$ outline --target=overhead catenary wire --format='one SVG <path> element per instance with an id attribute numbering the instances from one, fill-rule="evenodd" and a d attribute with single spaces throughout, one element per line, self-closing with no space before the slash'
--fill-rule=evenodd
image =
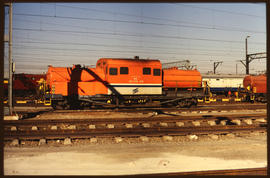
<path id="1" fill-rule="evenodd" d="M 141 40 L 130 39 L 122 38 L 114 37 L 110 37 L 98 36 L 100 37 L 94 36 L 90 36 L 93 38 L 102 39 L 100 38 L 105 39 L 114 39 L 122 41 L 135 42 L 141 42 Z M 145 39 L 142 41 L 149 43 L 158 44 L 162 44 L 167 46 L 170 45 L 176 46 L 174 45 L 180 45 L 177 43 L 169 43 L 162 41 L 163 42 L 157 41 L 150 41 Z M 201 46 L 206 47 L 208 46 L 206 44 L 202 45 L 194 44 L 191 46 L 203 47 Z M 53 23 L 55 25 L 61 25 L 59 24 Z M 21 37 L 21 35 L 19 38 L 23 38 L 25 37 Z M 28 37 L 29 38 L 24 38 L 27 39 L 32 39 Z M 18 38 L 18 37 L 17 35 L 16 38 Z M 51 24 L 51 23 L 47 23 L 50 24 Z M 89 35 L 91 34 L 86 34 Z M 22 21 L 24 21 L 23 19 Z M 72 35 L 71 33 L 70 35 Z M 183 45 L 182 43 L 181 45 Z"/>
<path id="2" fill-rule="evenodd" d="M 81 26 L 67 25 L 55 23 L 48 23 L 47 21 L 47 24 L 59 25 L 70 26 L 77 27 L 81 27 Z M 154 42 L 148 41 L 144 39 L 144 42 L 153 43 L 161 43 L 156 41 Z M 103 37 L 99 37 L 97 38 L 110 39 L 115 39 L 115 38 Z M 140 42 L 140 40 L 134 40 L 133 38 L 132 42 L 133 41 L 136 42 L 134 41 Z M 118 39 L 122 40 L 127 41 L 126 39 L 121 39 L 123 38 L 120 39 L 121 38 L 116 38 Z M 32 21 L 30 22 L 36 23 L 38 22 Z M 166 42 L 162 42 L 162 44 L 164 43 Z M 27 21 L 29 20 L 25 20 L 25 22 L 26 21 Z M 24 21 L 24 20 L 24 19 L 21 20 Z M 90 28 L 85 28 L 88 29 Z M 129 41 L 130 41 L 129 39 L 128 42 Z M 240 41 L 239 43 L 241 43 Z M 168 44 L 167 42 L 166 44 Z M 197 44 L 196 46 L 198 46 Z"/>
<path id="3" fill-rule="evenodd" d="M 195 26 L 176 24 L 161 23 L 149 22 L 140 21 L 124 20 L 106 19 L 100 18 L 82 17 L 63 16 L 57 15 L 56 16 L 50 15 L 33 14 L 19 13 L 14 13 L 14 15 L 26 16 L 37 17 L 57 18 L 63 19 L 76 20 L 91 20 L 96 21 L 111 22 L 128 23 L 132 23 L 146 25 L 152 25 L 165 26 L 182 27 L 186 28 L 205 29 L 212 30 L 231 31 L 245 32 L 256 33 L 261 33 L 265 34 L 266 32 L 262 31 L 258 31 L 239 29 L 225 29 L 225 27 L 222 28 L 224 29 L 217 27 L 219 26 L 212 27 L 206 26 L 208 27 L 199 26 Z"/>
<path id="4" fill-rule="evenodd" d="M 183 6 L 191 8 L 203 9 L 205 10 L 217 12 L 230 14 L 234 14 L 243 16 L 247 16 L 257 18 L 264 20 L 265 20 L 265 17 L 264 16 L 260 16 L 251 14 L 243 13 L 233 11 L 229 11 L 225 10 L 216 9 L 205 7 L 200 6 L 200 7 L 188 4 L 178 3 L 172 3 L 172 5 Z"/>
<path id="5" fill-rule="evenodd" d="M 145 34 L 140 34 L 142 35 L 134 34 L 127 34 L 115 32 L 116 33 L 100 32 L 96 32 L 82 31 L 68 30 L 64 30 L 46 29 L 40 29 L 22 28 L 13 28 L 13 30 L 32 31 L 38 31 L 43 32 L 41 31 L 48 32 L 53 32 L 70 33 L 89 34 L 109 35 L 111 35 L 127 36 L 136 37 L 146 37 L 163 38 L 182 39 L 194 40 L 201 41 L 208 41 L 217 42 L 236 43 L 243 43 L 242 41 L 224 40 L 215 39 L 201 38 L 184 37 L 180 36 L 173 36 L 163 35 Z M 260 44 L 265 45 L 265 43 L 261 42 L 251 42 L 255 44 Z"/>
<path id="6" fill-rule="evenodd" d="M 92 50 L 98 49 L 98 47 L 105 47 L 98 51 L 93 52 L 98 56 L 109 55 L 115 56 L 114 55 L 129 55 L 137 51 L 143 54 L 146 49 L 154 53 L 146 53 L 146 57 L 149 54 L 150 57 L 157 56 L 164 56 L 163 60 L 169 60 L 165 58 L 172 56 L 177 58 L 179 55 L 186 56 L 192 56 L 191 53 L 196 57 L 202 54 L 206 54 L 201 58 L 204 58 L 208 55 L 213 55 L 218 54 L 216 52 L 229 52 L 221 59 L 228 58 L 232 58 L 233 59 L 238 58 L 242 58 L 241 53 L 244 49 L 239 47 L 243 44 L 242 40 L 238 41 L 232 38 L 234 40 L 222 39 L 213 39 L 203 38 L 191 36 L 177 35 L 168 35 L 171 33 L 166 33 L 166 35 L 159 33 L 155 34 L 153 33 L 148 36 L 148 34 L 143 34 L 131 32 L 124 32 L 119 30 L 115 31 L 108 28 L 101 29 L 95 28 L 97 29 L 82 27 L 86 24 L 86 20 L 82 21 L 76 21 L 81 24 L 75 25 L 73 23 L 68 23 L 70 21 L 61 19 L 63 18 L 56 19 L 57 16 L 59 16 L 62 9 L 57 9 L 57 14 L 54 10 L 54 17 L 48 17 L 50 18 L 44 17 L 40 18 L 39 25 L 42 21 L 42 27 L 40 24 L 40 30 L 25 30 L 27 25 L 23 26 L 19 26 L 17 30 L 22 27 L 25 28 L 18 33 L 22 38 L 24 33 L 26 37 L 38 35 L 39 38 L 44 38 L 45 35 L 48 42 L 40 41 L 42 40 L 30 41 L 28 37 L 26 41 L 18 41 L 19 38 L 15 38 L 14 43 L 17 44 L 30 44 L 34 45 L 41 47 L 40 49 L 34 49 L 30 47 L 25 47 L 19 46 L 16 48 L 17 54 L 16 59 L 27 58 L 22 52 L 27 51 L 35 52 L 36 56 L 40 54 L 43 58 L 44 54 L 50 54 L 47 56 L 57 55 L 61 60 L 61 52 L 65 56 L 71 56 L 68 54 L 74 55 L 74 60 L 77 53 L 77 57 L 82 57 L 86 59 L 88 56 L 84 56 L 86 52 L 83 48 L 88 48 L 88 47 Z M 131 14 L 126 16 L 131 17 L 137 17 L 137 20 L 127 20 L 133 23 L 142 24 L 142 22 L 151 23 L 155 23 L 155 25 L 160 25 L 168 27 L 167 24 L 177 25 L 184 25 L 186 29 L 190 27 L 196 29 L 200 29 L 205 28 L 205 32 L 209 31 L 214 29 L 205 24 L 191 23 L 169 19 L 165 20 L 164 18 L 154 17 L 148 17 L 139 13 L 140 14 L 134 15 Z M 128 14 L 129 13 L 115 12 L 107 12 L 103 8 L 102 10 L 96 9 L 96 11 L 92 9 L 90 10 L 83 6 L 81 10 L 88 11 L 95 11 L 95 12 L 102 11 L 105 13 L 125 16 L 124 14 Z M 68 34 L 72 38 L 65 38 L 71 41 L 54 40 L 62 38 L 53 38 L 54 34 L 51 37 L 49 33 L 54 33 L 54 31 L 58 35 L 64 35 Z M 250 30 L 245 29 L 217 26 L 214 27 L 222 28 L 224 32 L 225 31 L 235 30 L 239 30 L 239 32 L 246 32 Z M 224 44 L 209 47 L 210 44 L 216 44 L 214 43 L 202 43 L 205 42 L 218 42 L 212 40 L 219 40 L 220 43 L 223 40 L 225 40 Z M 57 25 L 78 28 L 78 30 L 74 30 L 70 27 L 68 30 L 64 29 L 55 29 Z M 57 49 L 59 50 L 46 49 L 47 45 L 52 45 L 49 47 L 54 47 L 59 48 L 59 46 L 63 45 L 63 47 L 68 49 Z M 80 8 L 69 6 L 71 7 L 64 7 L 65 5 L 58 4 L 54 4 L 54 8 L 58 7 L 80 9 Z M 223 47 L 228 45 L 234 46 L 227 50 L 219 50 L 215 47 Z M 119 41 L 100 40 L 95 43 L 95 39 L 92 40 L 92 38 L 103 39 L 118 39 Z M 250 44 L 255 45 L 266 45 L 266 43 L 255 42 L 251 41 Z M 81 35 L 82 39 L 77 43 L 74 42 L 77 35 Z M 22 17 L 21 18 L 26 21 L 32 18 L 25 18 L 25 16 L 21 16 L 17 15 L 16 18 Z M 203 44 L 202 46 L 208 49 L 195 48 L 195 46 L 199 46 L 199 44 Z M 176 53 L 166 53 L 166 48 L 169 49 Z M 128 22 L 122 22 L 110 21 L 115 24 L 120 23 L 130 23 Z M 189 43 L 188 38 L 195 38 L 194 41 Z M 112 51 L 103 51 L 108 49 L 106 48 L 112 48 L 110 49 L 116 52 L 109 53 Z M 51 18 L 55 18 L 56 23 L 52 23 Z M 44 24 L 53 24 L 50 28 Z M 156 55 L 155 49 L 161 49 Z M 208 53 L 196 53 L 197 51 L 208 52 Z M 263 31 L 259 31 L 253 30 L 260 33 L 265 34 Z M 91 38 L 91 43 L 87 42 L 88 36 L 90 40 Z M 239 50 L 239 55 L 233 55 L 235 51 L 236 54 Z M 161 21 L 165 21 L 167 23 L 160 22 L 157 23 L 157 20 Z M 139 48 L 135 50 L 130 50 L 129 48 Z M 188 52 L 182 53 L 182 50 L 188 50 Z M 129 53 L 124 52 L 123 46 Z M 120 20 L 114 16 L 113 20 Z M 188 47 L 180 48 L 184 44 Z M 76 48 L 80 48 L 84 51 L 80 51 L 76 49 Z M 120 40 L 127 41 L 122 44 Z M 172 45 L 171 49 L 166 44 Z M 165 47 L 163 47 L 155 44 L 161 44 Z M 102 18 L 100 19 L 111 20 L 111 19 Z M 50 19 L 50 23 L 46 21 Z M 195 24 L 193 25 L 185 25 L 187 24 Z M 44 32 L 48 32 L 48 34 L 42 33 Z M 188 37 L 187 39 L 180 37 Z M 165 52 L 161 52 L 164 48 Z M 84 32 L 89 30 L 89 33 Z M 178 39 L 173 37 L 178 36 Z M 148 44 L 153 42 L 153 45 Z M 167 40 L 160 40 L 162 39 L 169 39 Z M 154 25 L 152 24 L 145 24 L 148 25 Z M 220 37 L 224 37 L 221 34 Z M 203 41 L 201 42 L 195 42 L 197 41 Z M 75 47 L 75 49 L 75 50 L 71 49 Z M 168 23 L 169 22 L 175 22 L 173 23 Z M 31 28 L 30 24 L 28 27 Z M 85 31 L 81 30 L 84 28 Z M 150 19 L 148 21 L 145 19 Z M 69 24 L 64 24 L 66 22 Z M 225 30 L 228 28 L 230 30 Z M 183 44 L 178 44 L 181 42 Z M 179 27 L 181 26 L 174 26 Z"/>
<path id="7" fill-rule="evenodd" d="M 99 12 L 116 15 L 121 15 L 126 17 L 127 16 L 141 18 L 146 18 L 154 20 L 160 20 L 168 22 L 168 21 L 180 23 L 194 24 L 197 25 L 205 25 L 209 26 L 207 24 L 197 23 L 192 22 L 188 21 L 178 20 L 169 19 L 167 18 L 153 17 L 142 15 L 137 15 L 133 14 L 125 13 L 118 12 L 105 10 L 101 9 L 87 8 L 83 7 L 69 6 L 60 4 L 56 4 L 55 6 L 69 8 L 77 9 L 87 11 L 92 11 Z M 249 14 L 240 13 L 236 12 L 220 10 L 207 8 L 203 8 L 204 9 L 210 10 L 213 11 L 219 11 L 225 13 L 241 15 L 249 16 L 259 18 L 265 19 L 265 17 L 261 16 L 260 16 Z M 177 5 L 182 5 L 190 7 L 190 5 L 186 5 L 182 3 L 181 4 L 177 3 L 179 4 Z M 196 6 L 197 7 L 192 6 L 191 8 L 201 8 Z M 46 5 L 50 5 L 52 4 L 48 4 Z"/>
<path id="8" fill-rule="evenodd" d="M 120 47 L 129 48 L 141 48 L 143 47 L 141 46 L 120 45 L 113 45 L 115 44 L 109 45 L 105 44 L 89 43 L 83 43 L 65 42 L 53 42 L 35 41 L 16 41 L 13 43 L 17 44 L 21 44 L 19 43 L 25 44 L 23 43 L 36 44 L 41 44 L 60 45 L 70 45 L 83 46 L 87 46 L 89 47 L 94 46 L 109 47 L 116 48 Z M 148 46 L 150 47 L 145 46 L 142 48 L 146 49 L 164 49 L 169 50 L 167 49 L 174 50 L 183 50 L 200 51 L 208 51 L 223 52 L 227 52 L 234 53 L 232 52 L 238 53 L 245 50 L 222 50 L 208 49 L 190 48 L 170 47 L 166 47 Z"/>
<path id="9" fill-rule="evenodd" d="M 60 51 L 58 50 L 67 51 L 71 51 L 69 50 L 76 51 L 95 51 L 106 52 L 123 53 L 133 53 L 138 54 L 136 53 L 157 54 L 178 54 L 180 53 L 178 52 L 170 52 L 154 51 L 145 50 L 147 51 L 136 50 L 132 51 L 124 50 L 107 50 L 101 49 L 103 50 L 93 49 L 86 49 L 64 48 L 58 48 L 40 47 L 32 46 L 18 45 L 14 45 L 15 48 L 20 48 L 22 47 L 30 49 L 40 49 L 47 50 Z M 181 53 L 179 54 L 185 55 L 205 55 L 209 56 L 209 55 L 226 56 L 232 56 L 231 54 L 225 55 L 210 53 Z"/>

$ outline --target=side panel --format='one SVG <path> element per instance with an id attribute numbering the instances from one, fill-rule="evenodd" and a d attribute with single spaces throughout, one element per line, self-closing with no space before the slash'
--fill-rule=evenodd
<path id="1" fill-rule="evenodd" d="M 86 69 L 79 66 L 73 66 L 72 68 L 58 67 L 54 67 L 50 66 L 48 69 L 47 76 L 47 82 L 51 89 L 51 93 L 54 94 L 58 94 L 63 96 L 78 95 L 85 95 L 108 94 L 108 90 L 104 84 L 106 84 L 106 81 L 104 81 L 105 76 L 104 75 L 102 71 L 94 68 L 88 68 Z"/>
<path id="2" fill-rule="evenodd" d="M 118 84 L 111 84 L 120 94 L 125 95 L 160 95 L 162 92 L 162 85 L 158 84 L 122 84 L 116 83 Z M 111 90 L 108 90 L 108 93 L 109 95 L 112 94 Z"/>
<path id="3" fill-rule="evenodd" d="M 89 95 L 93 96 L 91 95 L 102 94 L 107 94 L 108 92 L 108 90 L 102 83 L 98 82 L 79 82 L 78 85 L 78 94 L 81 95 Z"/>
<path id="4" fill-rule="evenodd" d="M 119 93 L 123 95 L 162 95 L 162 74 L 161 65 L 159 61 L 147 60 L 115 60 L 108 60 L 106 67 L 107 67 L 106 77 L 107 82 Z M 125 74 L 121 73 L 121 68 L 128 68 L 128 72 Z M 110 74 L 111 67 L 118 71 L 114 75 Z M 146 74 L 143 71 L 146 67 L 150 72 Z M 108 89 L 108 95 L 112 94 L 112 90 Z M 159 70 L 159 74 L 157 74 L 157 70 Z M 154 73 L 155 70 L 155 75 Z"/>
<path id="5" fill-rule="evenodd" d="M 51 93 L 54 94 L 60 94 L 64 96 L 67 96 L 68 94 L 68 82 L 53 82 L 51 88 Z"/>
<path id="6" fill-rule="evenodd" d="M 202 78 L 199 71 L 195 70 L 188 70 L 170 69 L 164 69 L 163 72 L 163 83 L 165 88 L 199 88 L 202 86 L 201 81 L 202 83 Z"/>
<path id="7" fill-rule="evenodd" d="M 209 86 L 211 87 L 209 88 L 234 88 L 243 87 L 243 79 L 241 78 L 203 78 L 203 81 L 207 81 Z"/>

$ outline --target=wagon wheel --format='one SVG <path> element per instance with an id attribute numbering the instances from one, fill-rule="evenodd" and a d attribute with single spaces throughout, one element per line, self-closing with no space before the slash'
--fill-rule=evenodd
<path id="1" fill-rule="evenodd" d="M 178 107 L 182 108 L 186 107 L 186 103 L 187 104 L 185 100 L 182 100 L 178 102 Z"/>
<path id="2" fill-rule="evenodd" d="M 54 107 L 52 108 L 56 110 L 60 110 L 64 109 L 62 105 L 60 104 L 63 102 L 56 101 L 52 101 L 51 106 Z"/>

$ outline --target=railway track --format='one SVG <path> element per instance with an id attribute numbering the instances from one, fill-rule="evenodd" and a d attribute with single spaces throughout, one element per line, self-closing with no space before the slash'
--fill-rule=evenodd
<path id="1" fill-rule="evenodd" d="M 231 105 L 205 105 L 199 106 L 195 108 L 155 108 L 151 107 L 141 108 L 130 108 L 104 109 L 78 110 L 54 110 L 49 108 L 41 108 L 39 111 L 39 108 L 19 107 L 15 108 L 16 112 L 19 116 L 21 119 L 34 118 L 34 117 L 43 113 L 51 115 L 58 114 L 67 114 L 65 115 L 72 114 L 103 114 L 104 112 L 109 113 L 140 113 L 144 114 L 148 113 L 163 114 L 174 114 L 197 113 L 206 113 L 229 112 L 235 112 L 242 111 L 246 112 L 253 111 L 266 111 L 266 105 L 264 104 L 254 104 L 256 105 L 248 104 L 245 105 L 241 104 L 233 104 Z"/>
<path id="2" fill-rule="evenodd" d="M 166 173 L 146 174 L 142 174 L 134 175 L 135 176 L 173 176 L 190 175 L 267 175 L 267 168 L 265 167 L 263 168 L 257 168 L 239 169 L 223 170 L 219 170 L 201 171 L 184 172 Z"/>
<path id="3" fill-rule="evenodd" d="M 183 127 L 179 128 L 171 127 L 165 128 L 159 127 L 157 128 L 153 127 L 149 128 L 115 129 L 107 130 L 109 129 L 79 130 L 49 130 L 51 131 L 45 130 L 19 131 L 13 132 L 15 131 L 6 131 L 4 134 L 4 140 L 20 139 L 27 140 L 44 139 L 42 138 L 51 139 L 79 138 L 105 137 L 132 137 L 149 136 L 153 137 L 154 136 L 175 136 L 198 135 L 203 135 L 218 134 L 216 135 L 224 134 L 250 132 L 258 131 L 261 132 L 266 132 L 266 127 L 257 126 L 251 125 L 253 126 L 222 126 L 200 127 L 196 127 L 196 129 L 189 127 Z"/>
<path id="4" fill-rule="evenodd" d="M 65 139 L 103 137 L 135 137 L 148 136 L 152 137 L 169 136 L 207 135 L 211 135 L 216 134 L 216 135 L 236 133 L 262 132 L 266 132 L 266 114 L 251 114 L 251 115 L 244 117 L 240 115 L 228 115 L 225 117 L 214 116 L 216 117 L 204 117 L 204 118 L 197 116 L 175 117 L 135 118 L 120 118 L 106 119 L 102 118 L 88 119 L 65 119 L 35 120 L 4 121 L 4 140 L 12 140 L 16 139 L 23 140 L 54 139 Z"/>
<path id="5" fill-rule="evenodd" d="M 55 110 L 52 112 L 57 113 L 65 113 L 84 112 L 102 112 L 106 111 L 115 112 L 127 112 L 131 113 L 138 112 L 151 112 L 155 110 L 157 110 L 166 112 L 170 112 L 179 111 L 177 112 L 186 111 L 190 112 L 197 111 L 212 111 L 231 110 L 251 110 L 262 109 L 266 109 L 266 105 L 264 104 L 225 104 L 223 105 L 199 105 L 195 107 L 191 108 L 180 108 L 172 107 L 168 108 L 164 107 L 155 107 L 147 106 L 149 107 L 141 106 L 126 107 L 114 108 L 104 108 L 94 109 L 88 110 L 90 109 L 82 110 Z"/>

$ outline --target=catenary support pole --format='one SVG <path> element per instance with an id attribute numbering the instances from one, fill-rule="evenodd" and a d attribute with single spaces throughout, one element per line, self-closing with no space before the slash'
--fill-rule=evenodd
<path id="1" fill-rule="evenodd" d="M 13 113 L 13 106 L 12 95 L 13 97 L 12 90 L 13 78 L 11 77 L 13 77 L 12 73 L 13 75 L 13 71 L 12 68 L 13 70 L 12 53 L 12 3 L 10 3 L 9 6 L 9 80 L 8 84 L 9 82 L 8 96 L 9 110 L 9 114 L 12 115 Z"/>

